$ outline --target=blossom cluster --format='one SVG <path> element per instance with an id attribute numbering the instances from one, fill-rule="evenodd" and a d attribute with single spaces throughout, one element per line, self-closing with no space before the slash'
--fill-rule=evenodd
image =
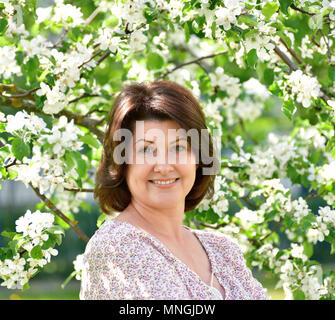
<path id="1" fill-rule="evenodd" d="M 304 252 L 304 246 L 293 242 L 288 249 L 280 250 L 269 243 L 266 243 L 256 250 L 252 264 L 262 269 L 265 267 L 274 270 L 275 273 L 279 275 L 279 280 L 276 286 L 277 288 L 282 287 L 285 294 L 285 299 L 290 300 L 294 299 L 294 295 L 300 294 L 299 299 L 302 299 L 301 293 L 305 299 L 310 300 L 317 300 L 324 296 L 326 296 L 334 291 L 334 288 L 329 290 L 328 286 L 331 281 L 331 277 L 322 278 L 322 267 L 318 264 L 308 264 L 308 258 Z"/>
<path id="2" fill-rule="evenodd" d="M 28 283 L 29 279 L 50 261 L 51 257 L 57 255 L 58 251 L 53 248 L 53 238 L 58 235 L 63 234 L 62 230 L 58 228 L 54 229 L 54 215 L 50 213 L 36 211 L 32 213 L 29 209 L 27 212 L 16 221 L 16 233 L 13 237 L 11 250 L 1 251 L 0 262 L 0 278 L 4 280 L 0 286 L 5 286 L 10 289 L 22 289 Z"/>
<path id="3" fill-rule="evenodd" d="M 6 127 L 6 131 L 14 135 L 21 136 L 27 138 L 27 136 L 36 135 L 40 134 L 43 131 L 48 132 L 49 130 L 44 120 L 41 118 L 33 114 L 28 114 L 25 110 L 17 112 L 15 115 L 8 115 L 6 120 L 4 119 L 7 122 Z"/>
<path id="4" fill-rule="evenodd" d="M 73 120 L 69 122 L 65 116 L 61 116 L 54 124 L 51 130 L 47 128 L 47 126 L 43 119 L 33 114 L 29 114 L 25 111 L 19 111 L 14 115 L 8 115 L 6 121 L 6 128 L 7 132 L 20 137 L 29 142 L 34 135 L 36 140 L 40 145 L 35 144 L 32 149 L 33 157 L 24 157 L 21 165 L 14 168 L 9 168 L 9 171 L 15 171 L 17 174 L 16 180 L 21 181 L 27 186 L 31 183 L 34 187 L 38 187 L 41 194 L 45 194 L 47 190 L 52 194 L 57 187 L 61 192 L 66 188 L 71 188 L 76 187 L 75 179 L 79 178 L 75 166 L 66 172 L 63 159 L 66 150 L 77 151 L 82 150 L 83 142 L 78 139 L 84 134 L 79 128 L 74 125 Z M 50 145 L 48 151 L 42 152 L 41 146 L 46 144 Z"/>
<path id="5" fill-rule="evenodd" d="M 312 103 L 312 99 L 316 99 L 320 96 L 320 92 L 321 86 L 318 81 L 315 77 L 304 74 L 301 70 L 296 70 L 298 71 L 294 71 L 289 75 L 284 77 L 288 80 L 283 83 L 284 88 L 283 89 L 284 92 L 288 92 L 289 87 L 291 92 L 287 93 L 286 98 L 293 97 L 306 108 L 310 107 Z"/>

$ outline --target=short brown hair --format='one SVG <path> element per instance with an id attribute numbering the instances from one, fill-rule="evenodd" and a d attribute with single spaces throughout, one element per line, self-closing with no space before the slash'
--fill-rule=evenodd
<path id="1" fill-rule="evenodd" d="M 129 205 L 131 198 L 131 194 L 128 188 L 125 177 L 126 167 L 127 164 L 117 164 L 113 158 L 113 153 L 119 142 L 113 140 L 114 133 L 120 129 L 128 129 L 132 131 L 134 122 L 140 120 L 173 120 L 177 122 L 180 127 L 186 130 L 195 129 L 199 132 L 207 128 L 203 112 L 198 102 L 189 90 L 176 83 L 166 80 L 164 81 L 157 81 L 150 83 L 132 84 L 124 88 L 118 96 L 115 101 L 109 115 L 109 122 L 105 134 L 103 146 L 103 154 L 96 175 L 96 184 L 94 192 L 94 197 L 98 199 L 101 209 L 104 213 L 109 214 L 113 211 L 121 212 Z M 199 204 L 205 196 L 208 200 L 213 196 L 215 175 L 206 175 L 202 174 L 202 168 L 209 167 L 199 156 L 195 182 L 191 190 L 185 198 L 185 212 L 192 210 Z M 209 134 L 209 139 L 205 142 L 208 146 L 199 146 L 208 148 L 210 156 L 213 154 L 213 141 Z"/>

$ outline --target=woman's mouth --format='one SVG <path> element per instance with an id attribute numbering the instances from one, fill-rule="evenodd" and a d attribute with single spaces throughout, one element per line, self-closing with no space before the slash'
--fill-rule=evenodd
<path id="1" fill-rule="evenodd" d="M 164 180 L 150 180 L 148 181 L 155 185 L 161 187 L 165 187 L 174 185 L 179 179 L 180 178 L 174 178 L 176 179 Z"/>

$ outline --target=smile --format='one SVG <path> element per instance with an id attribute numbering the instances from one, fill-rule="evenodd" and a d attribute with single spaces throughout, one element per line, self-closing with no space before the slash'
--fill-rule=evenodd
<path id="1" fill-rule="evenodd" d="M 171 185 L 173 184 L 178 180 L 180 179 L 178 178 L 174 179 L 168 180 L 148 180 L 152 183 L 156 185 Z"/>

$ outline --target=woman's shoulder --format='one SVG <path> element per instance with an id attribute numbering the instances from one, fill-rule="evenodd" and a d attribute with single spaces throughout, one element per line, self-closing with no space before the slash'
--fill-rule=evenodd
<path id="1" fill-rule="evenodd" d="M 95 251 L 99 251 L 109 249 L 114 251 L 117 250 L 122 250 L 126 245 L 128 252 L 132 247 L 136 248 L 136 246 L 140 240 L 129 224 L 125 223 L 115 220 L 111 219 L 107 219 L 93 235 L 90 239 L 86 247 L 86 252 L 94 250 Z"/>
<path id="2" fill-rule="evenodd" d="M 230 236 L 226 235 L 219 231 L 211 229 L 197 229 L 195 230 L 194 230 L 199 237 L 208 244 L 208 246 L 212 248 L 213 250 L 217 250 L 221 251 L 222 250 L 227 253 L 227 252 L 239 254 L 241 253 L 241 249 L 236 239 L 231 238 Z"/>

